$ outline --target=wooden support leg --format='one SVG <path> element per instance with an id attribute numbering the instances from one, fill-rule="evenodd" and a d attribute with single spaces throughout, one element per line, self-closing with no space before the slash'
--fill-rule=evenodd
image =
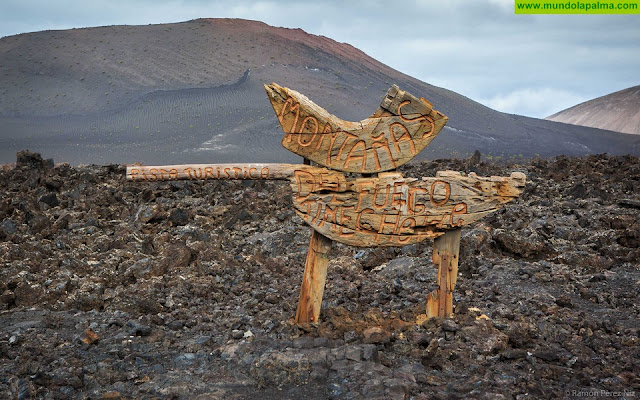
<path id="1" fill-rule="evenodd" d="M 313 230 L 311 236 L 309 248 L 308 252 L 296 316 L 296 323 L 318 323 L 320 312 L 327 272 L 328 256 L 333 241 Z"/>
<path id="2" fill-rule="evenodd" d="M 433 263 L 438 266 L 437 283 L 439 288 L 427 296 L 426 314 L 428 318 L 437 317 L 448 317 L 452 315 L 453 311 L 453 292 L 457 279 L 458 267 L 459 249 L 461 233 L 461 229 L 459 228 L 447 232 L 434 240 L 433 255 Z"/>

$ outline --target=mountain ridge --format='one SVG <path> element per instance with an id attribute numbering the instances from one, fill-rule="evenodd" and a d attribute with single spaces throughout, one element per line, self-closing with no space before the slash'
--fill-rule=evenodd
<path id="1" fill-rule="evenodd" d="M 186 162 L 290 162 L 300 160 L 279 146 L 282 133 L 262 86 L 273 81 L 302 93 L 334 115 L 346 120 L 357 121 L 367 117 L 378 107 L 381 98 L 392 84 L 428 101 L 450 118 L 446 128 L 419 157 L 424 158 L 464 156 L 478 150 L 485 154 L 534 156 L 573 155 L 592 153 L 640 153 L 640 140 L 613 133 L 500 113 L 457 93 L 422 82 L 377 61 L 353 46 L 297 29 L 278 28 L 256 21 L 230 19 L 199 19 L 180 23 L 138 26 L 116 26 L 40 32 L 0 38 L 0 161 L 10 162 L 17 151 L 28 148 L 59 160 L 73 163 Z"/>
<path id="2" fill-rule="evenodd" d="M 616 131 L 629 134 L 640 135 L 640 85 L 638 85 L 589 100 L 546 117 L 547 120 Z"/>

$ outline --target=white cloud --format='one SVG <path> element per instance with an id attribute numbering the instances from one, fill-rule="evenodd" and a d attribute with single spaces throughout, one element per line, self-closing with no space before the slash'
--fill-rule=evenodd
<path id="1" fill-rule="evenodd" d="M 542 118 L 590 99 L 572 92 L 551 88 L 544 88 L 529 88 L 519 89 L 505 94 L 501 94 L 488 99 L 480 100 L 483 104 L 502 112 L 520 114 Z"/>
<path id="2" fill-rule="evenodd" d="M 489 3 L 496 5 L 506 10 L 514 10 L 514 0 L 488 0 Z"/>

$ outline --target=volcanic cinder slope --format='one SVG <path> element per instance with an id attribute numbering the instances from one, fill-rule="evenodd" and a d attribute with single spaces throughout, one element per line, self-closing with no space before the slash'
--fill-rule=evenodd
<path id="1" fill-rule="evenodd" d="M 29 148 L 61 162 L 84 163 L 256 162 L 300 161 L 280 146 L 282 133 L 263 88 L 264 83 L 276 82 L 305 94 L 316 103 L 343 119 L 358 120 L 368 117 L 378 106 L 387 89 L 394 83 L 417 96 L 425 97 L 451 120 L 421 157 L 462 156 L 477 149 L 484 153 L 499 155 L 547 156 L 559 154 L 578 155 L 589 153 L 640 154 L 640 138 L 606 131 L 500 113 L 451 91 L 430 85 L 403 74 L 375 60 L 350 45 L 295 29 L 275 28 L 260 22 L 232 19 L 200 19 L 176 24 L 137 26 L 119 26 L 30 33 L 0 39 L 0 162 L 11 162 L 18 150 Z"/>
<path id="2" fill-rule="evenodd" d="M 546 118 L 548 120 L 603 129 L 607 129 L 630 134 L 640 134 L 640 85 L 639 85 L 596 98 L 556 113 Z"/>

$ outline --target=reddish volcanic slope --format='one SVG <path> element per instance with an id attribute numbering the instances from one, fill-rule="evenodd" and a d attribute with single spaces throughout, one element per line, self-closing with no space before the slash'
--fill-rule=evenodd
<path id="1" fill-rule="evenodd" d="M 636 86 L 609 94 L 577 105 L 547 117 L 548 120 L 609 130 L 632 134 L 640 134 L 640 86 Z"/>
<path id="2" fill-rule="evenodd" d="M 252 74 L 264 76 L 270 70 L 288 68 L 298 80 L 309 82 L 309 87 L 315 88 L 319 79 L 308 79 L 296 69 L 303 68 L 310 75 L 332 75 L 336 78 L 344 74 L 345 66 L 350 73 L 377 79 L 383 77 L 396 81 L 410 78 L 376 61 L 351 45 L 336 42 L 323 36 L 310 35 L 299 29 L 274 28 L 261 22 L 233 19 L 203 19 L 184 23 L 141 26 L 115 26 L 57 31 L 46 31 L 1 38 L 2 68 L 0 114 L 44 116 L 72 113 L 94 112 L 120 108 L 124 103 L 138 99 L 140 95 L 159 90 L 181 90 L 187 88 L 211 88 L 236 82 L 249 69 Z M 330 95 L 339 95 L 339 88 L 334 86 Z M 343 76 L 347 87 L 352 76 Z M 379 81 L 381 88 L 387 84 Z"/>

